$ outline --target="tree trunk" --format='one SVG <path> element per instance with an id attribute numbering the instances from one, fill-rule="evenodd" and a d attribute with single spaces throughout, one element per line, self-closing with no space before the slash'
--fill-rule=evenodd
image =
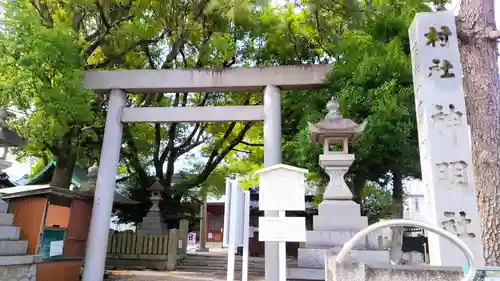
<path id="1" fill-rule="evenodd" d="M 353 180 L 352 181 L 351 191 L 353 194 L 353 201 L 357 203 L 357 204 L 361 204 L 363 199 L 361 193 L 366 184 L 366 177 L 360 173 L 356 173 Z"/>
<path id="2" fill-rule="evenodd" d="M 66 155 L 61 155 L 56 158 L 56 166 L 50 184 L 51 186 L 63 188 L 68 189 L 70 188 L 75 161 Z"/>
<path id="3" fill-rule="evenodd" d="M 477 200 L 482 229 L 483 248 L 486 265 L 496 265 L 500 263 L 500 212 L 498 208 L 497 199 L 500 194 L 500 136 L 500 85 L 497 60 L 497 40 L 500 36 L 491 31 L 495 30 L 494 11 L 494 0 L 461 0 L 460 14 L 457 20 L 457 27 L 460 39 L 460 51 L 465 83 L 467 109 L 470 115 L 469 124 L 471 128 L 472 150 L 472 157 Z"/>
<path id="4" fill-rule="evenodd" d="M 392 216 L 393 219 L 399 219 L 403 218 L 403 194 L 404 192 L 403 187 L 402 176 L 399 171 L 392 171 L 393 177 L 392 208 L 393 213 Z M 401 263 L 402 257 L 403 227 L 393 227 L 391 233 L 390 256 L 391 262 L 397 264 Z"/>
<path id="5" fill-rule="evenodd" d="M 72 149 L 72 142 L 73 130 L 64 135 L 62 139 L 59 147 L 55 156 L 56 160 L 56 165 L 50 184 L 51 186 L 68 189 L 70 188 L 73 171 L 74 170 L 75 160 L 71 155 Z"/>

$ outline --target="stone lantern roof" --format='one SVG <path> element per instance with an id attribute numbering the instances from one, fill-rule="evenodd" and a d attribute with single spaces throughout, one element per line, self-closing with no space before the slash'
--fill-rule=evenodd
<path id="1" fill-rule="evenodd" d="M 309 123 L 309 135 L 311 141 L 323 144 L 326 138 L 344 138 L 351 142 L 355 140 L 365 128 L 366 121 L 361 124 L 358 124 L 350 119 L 343 118 L 340 113 L 340 106 L 334 97 L 327 104 L 328 113 L 325 118 L 314 124 Z"/>
<path id="2" fill-rule="evenodd" d="M 7 127 L 6 122 L 8 115 L 7 111 L 4 109 L 0 109 L 0 147 L 21 147 L 23 146 L 27 143 L 22 139 L 14 132 Z"/>
<path id="3" fill-rule="evenodd" d="M 160 191 L 160 192 L 164 190 L 164 187 L 159 183 L 159 179 L 157 178 L 156 178 L 154 183 L 150 186 L 152 187 L 147 188 L 147 191 L 152 191 L 152 192 L 156 191 Z"/>

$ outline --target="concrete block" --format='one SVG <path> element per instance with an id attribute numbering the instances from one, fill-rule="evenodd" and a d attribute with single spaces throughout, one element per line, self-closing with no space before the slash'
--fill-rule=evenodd
<path id="1" fill-rule="evenodd" d="M 13 222 L 13 214 L 4 213 L 0 213 L 0 226 L 11 226 Z"/>
<path id="2" fill-rule="evenodd" d="M 306 248 L 326 248 L 341 247 L 359 231 L 348 230 L 328 231 L 313 231 L 306 231 Z M 364 249 L 378 249 L 378 241 L 376 233 L 371 233 L 356 244 L 355 247 L 357 249 L 361 248 Z"/>
<path id="3" fill-rule="evenodd" d="M 347 217 L 351 218 L 360 216 L 360 205 L 351 200 L 325 200 L 319 204 L 318 210 L 319 216 L 325 215 L 338 214 L 343 217 Z"/>
<path id="4" fill-rule="evenodd" d="M 2 240 L 4 241 L 0 241 L 0 256 L 8 256 L 21 255 L 25 255 L 27 252 L 27 248 L 28 242 L 26 241 L 18 241 Z"/>
<path id="5" fill-rule="evenodd" d="M 368 227 L 368 222 L 367 217 L 360 217 L 362 216 L 354 217 L 346 217 L 339 213 L 338 215 L 318 216 L 313 216 L 313 229 L 321 231 L 346 230 L 352 230 L 357 232 L 364 228 Z"/>
<path id="6" fill-rule="evenodd" d="M 325 268 L 325 258 L 327 253 L 333 249 L 322 248 L 312 249 L 307 248 L 305 249 L 298 248 L 298 267 L 313 268 Z M 389 251 L 359 250 L 352 250 L 350 253 L 354 259 L 358 261 L 363 263 L 374 264 L 389 264 Z M 338 249 L 334 249 L 333 251 L 340 251 L 340 246 Z"/>
<path id="7" fill-rule="evenodd" d="M 0 240 L 18 240 L 20 235 L 20 229 L 19 227 L 11 226 L 0 226 Z"/>

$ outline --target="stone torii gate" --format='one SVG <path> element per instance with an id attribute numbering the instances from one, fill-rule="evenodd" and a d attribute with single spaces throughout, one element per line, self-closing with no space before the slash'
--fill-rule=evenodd
<path id="1" fill-rule="evenodd" d="M 328 72 L 332 69 L 332 64 L 316 65 L 215 69 L 146 70 L 127 70 L 86 72 L 84 84 L 85 88 L 110 95 L 107 113 L 91 222 L 84 267 L 83 281 L 103 281 L 109 228 L 121 143 L 123 123 L 145 122 L 156 123 L 187 122 L 192 123 L 207 122 L 250 121 L 264 121 L 264 166 L 268 167 L 281 163 L 281 121 L 280 90 L 306 90 L 321 87 Z M 264 90 L 264 104 L 260 106 L 183 107 L 179 108 L 152 107 L 136 108 L 126 108 L 127 92 L 144 94 L 153 93 L 205 92 L 255 92 Z M 266 281 L 278 281 L 278 242 L 266 242 L 265 249 Z M 266 212 L 265 216 L 277 216 L 277 212 Z"/>

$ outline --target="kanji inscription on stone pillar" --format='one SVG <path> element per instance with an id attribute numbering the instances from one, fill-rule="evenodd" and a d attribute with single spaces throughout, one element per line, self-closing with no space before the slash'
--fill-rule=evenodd
<path id="1" fill-rule="evenodd" d="M 409 30 L 412 61 L 416 110 L 422 174 L 422 180 L 425 186 L 425 201 L 430 202 L 426 205 L 429 222 L 451 232 L 464 241 L 471 250 L 478 265 L 484 265 L 479 217 L 477 209 L 474 180 L 471 162 L 471 147 L 467 121 L 464 91 L 462 83 L 460 59 L 454 13 L 447 11 L 427 13 L 418 13 Z M 429 256 L 432 265 L 455 266 L 462 266 L 467 264 L 464 256 L 459 249 L 440 236 L 429 233 Z"/>

